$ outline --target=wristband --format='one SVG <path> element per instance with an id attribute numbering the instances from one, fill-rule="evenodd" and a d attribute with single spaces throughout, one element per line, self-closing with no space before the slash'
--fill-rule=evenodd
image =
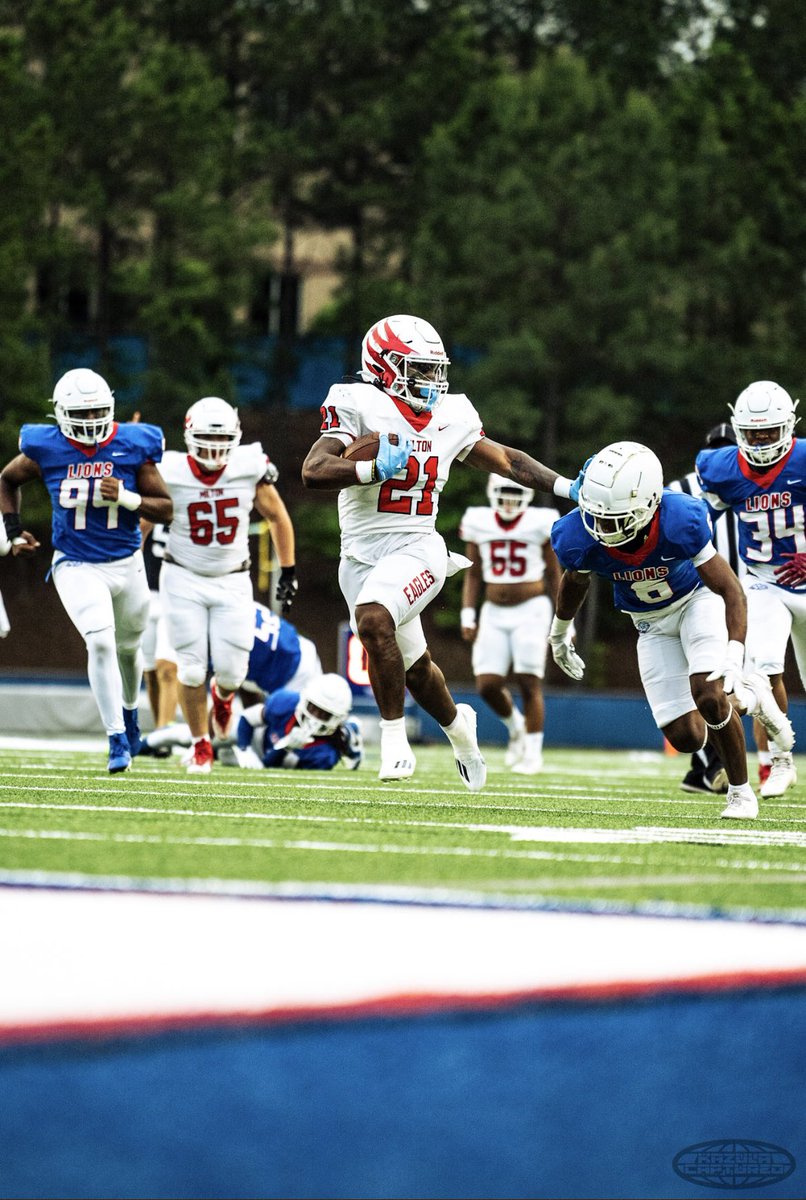
<path id="1" fill-rule="evenodd" d="M 3 520 L 7 537 L 9 541 L 13 543 L 15 539 L 19 538 L 23 531 L 22 523 L 19 514 L 16 512 L 3 513 Z"/>
<path id="2" fill-rule="evenodd" d="M 552 490 L 555 495 L 565 499 L 570 499 L 570 490 L 572 485 L 572 481 L 566 477 L 558 475 L 553 484 Z"/>
<path id="3" fill-rule="evenodd" d="M 370 484 L 375 481 L 376 469 L 375 460 L 365 460 L 355 462 L 355 467 L 357 479 L 360 484 Z"/>
<path id="4" fill-rule="evenodd" d="M 295 565 L 280 566 L 280 582 L 287 582 L 295 579 Z"/>
<path id="5" fill-rule="evenodd" d="M 116 504 L 133 512 L 140 508 L 143 499 L 139 493 L 129 490 L 120 482 Z"/>
<path id="6" fill-rule="evenodd" d="M 566 620 L 554 616 L 552 620 L 549 636 L 551 640 L 565 640 L 572 625 L 572 619 Z"/>
<path id="7" fill-rule="evenodd" d="M 472 628 L 476 627 L 476 611 L 474 607 L 466 606 L 468 607 L 462 607 L 460 617 L 460 626 L 466 628 Z"/>

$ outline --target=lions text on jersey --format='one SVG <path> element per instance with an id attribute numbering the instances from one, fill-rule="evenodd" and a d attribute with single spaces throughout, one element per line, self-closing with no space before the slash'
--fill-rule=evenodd
<path id="1" fill-rule="evenodd" d="M 147 462 L 159 463 L 164 455 L 162 430 L 150 424 L 116 424 L 109 438 L 95 447 L 72 442 L 55 427 L 43 425 L 23 425 L 20 435 L 20 451 L 38 464 L 52 502 L 52 541 L 58 556 L 56 562 L 66 559 L 96 563 L 113 561 L 130 556 L 139 549 L 141 542 L 138 514 L 102 497 L 99 485 L 103 478 L 115 476 L 128 490 L 137 491 L 137 475 L 140 467 Z"/>
<path id="2" fill-rule="evenodd" d="M 465 394 L 446 394 L 432 412 L 418 412 L 369 383 L 343 383 L 332 386 L 322 407 L 322 434 L 347 444 L 370 432 L 394 434 L 413 443 L 406 469 L 383 483 L 343 488 L 338 498 L 342 554 L 366 563 L 376 563 L 381 556 L 407 544 L 413 535 L 428 534 L 435 529 L 439 498 L 455 459 L 463 460 L 483 435 L 481 419 Z"/>
<path id="3" fill-rule="evenodd" d="M 491 507 L 472 507 L 467 509 L 462 518 L 459 536 L 464 542 L 475 543 L 479 548 L 483 582 L 504 584 L 540 581 L 546 571 L 542 547 L 550 540 L 551 528 L 560 515 L 554 508 L 528 508 L 510 521 L 504 521 Z"/>
<path id="4" fill-rule="evenodd" d="M 268 459 L 259 442 L 233 448 L 226 466 L 208 474 L 188 453 L 169 451 L 164 455 L 161 474 L 173 500 L 173 514 L 168 541 L 169 560 L 202 576 L 220 576 L 242 569 L 249 559 L 248 530 L 257 486 L 266 476 Z"/>
<path id="5" fill-rule="evenodd" d="M 711 522 L 705 506 L 693 497 L 664 490 L 660 506 L 648 528 L 648 536 L 639 550 L 629 553 L 602 545 L 587 532 L 579 509 L 560 518 L 552 529 L 552 545 L 563 569 L 594 573 L 611 580 L 614 586 L 614 605 L 629 614 L 656 611 L 678 602 L 703 585 L 696 568 L 710 559 L 716 552 L 712 542 Z"/>
<path id="6" fill-rule="evenodd" d="M 804 506 L 806 502 L 806 439 L 795 439 L 790 450 L 783 458 L 766 469 L 752 467 L 734 446 L 702 451 L 696 461 L 704 498 L 714 511 L 733 510 L 739 518 L 739 552 L 750 573 L 782 588 L 775 575 L 775 567 L 785 563 L 787 554 L 806 552 L 806 524 L 804 520 Z M 806 583 L 786 590 L 806 591 Z"/>

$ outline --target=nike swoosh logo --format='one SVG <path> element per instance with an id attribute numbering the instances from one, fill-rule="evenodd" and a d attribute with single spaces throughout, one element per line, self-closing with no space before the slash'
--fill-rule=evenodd
<path id="1" fill-rule="evenodd" d="M 665 556 L 661 555 L 661 560 L 666 562 L 671 561 L 675 561 L 676 556 Z"/>
<path id="2" fill-rule="evenodd" d="M 124 456 L 126 452 L 117 452 L 113 451 L 112 453 L 112 457 L 117 457 Z"/>
<path id="3" fill-rule="evenodd" d="M 802 482 L 802 478 L 797 478 L 795 479 L 788 479 L 787 482 L 790 485 L 796 484 Z"/>

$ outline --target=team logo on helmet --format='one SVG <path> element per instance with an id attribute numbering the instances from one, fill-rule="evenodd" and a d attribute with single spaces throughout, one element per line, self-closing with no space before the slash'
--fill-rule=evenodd
<path id="1" fill-rule="evenodd" d="M 441 338 L 433 326 L 422 318 L 401 314 L 385 318 L 372 326 L 363 339 L 362 348 L 362 375 L 366 381 L 376 383 L 392 396 L 402 401 L 418 412 L 430 412 L 448 389 L 447 368 L 450 363 Z"/>

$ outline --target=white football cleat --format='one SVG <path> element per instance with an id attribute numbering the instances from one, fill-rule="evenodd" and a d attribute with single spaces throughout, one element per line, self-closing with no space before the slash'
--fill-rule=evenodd
<path id="1" fill-rule="evenodd" d="M 512 774 L 525 775 L 535 775 L 543 772 L 543 761 L 542 756 L 526 756 L 511 768 Z"/>
<path id="2" fill-rule="evenodd" d="M 402 747 L 395 751 L 382 752 L 381 764 L 378 777 L 382 781 L 390 781 L 410 778 L 414 773 L 416 765 L 416 759 L 410 747 Z"/>
<path id="3" fill-rule="evenodd" d="M 720 813 L 721 818 L 734 819 L 754 819 L 758 816 L 759 808 L 758 801 L 749 784 L 729 789 L 727 807 Z"/>
<path id="4" fill-rule="evenodd" d="M 775 699 L 767 676 L 760 672 L 754 672 L 742 678 L 742 686 L 753 694 L 755 701 L 755 707 L 748 708 L 749 715 L 758 719 L 781 751 L 787 752 L 792 750 L 795 740 L 793 728 L 787 716 L 779 707 Z"/>
<path id="5" fill-rule="evenodd" d="M 522 760 L 525 754 L 526 746 L 526 730 L 525 723 L 522 727 L 510 736 L 504 760 L 505 766 L 509 768 L 513 767 Z"/>
<path id="6" fill-rule="evenodd" d="M 765 798 L 781 796 L 791 787 L 797 783 L 797 774 L 791 753 L 773 754 L 771 770 L 769 775 L 759 789 L 761 796 Z"/>
<path id="7" fill-rule="evenodd" d="M 467 704 L 457 704 L 457 714 L 463 717 L 467 731 L 466 735 L 469 746 L 460 752 L 454 744 L 454 753 L 458 771 L 467 788 L 472 792 L 480 792 L 485 785 L 487 772 L 486 763 L 479 748 L 476 735 L 477 717 L 475 709 Z"/>

